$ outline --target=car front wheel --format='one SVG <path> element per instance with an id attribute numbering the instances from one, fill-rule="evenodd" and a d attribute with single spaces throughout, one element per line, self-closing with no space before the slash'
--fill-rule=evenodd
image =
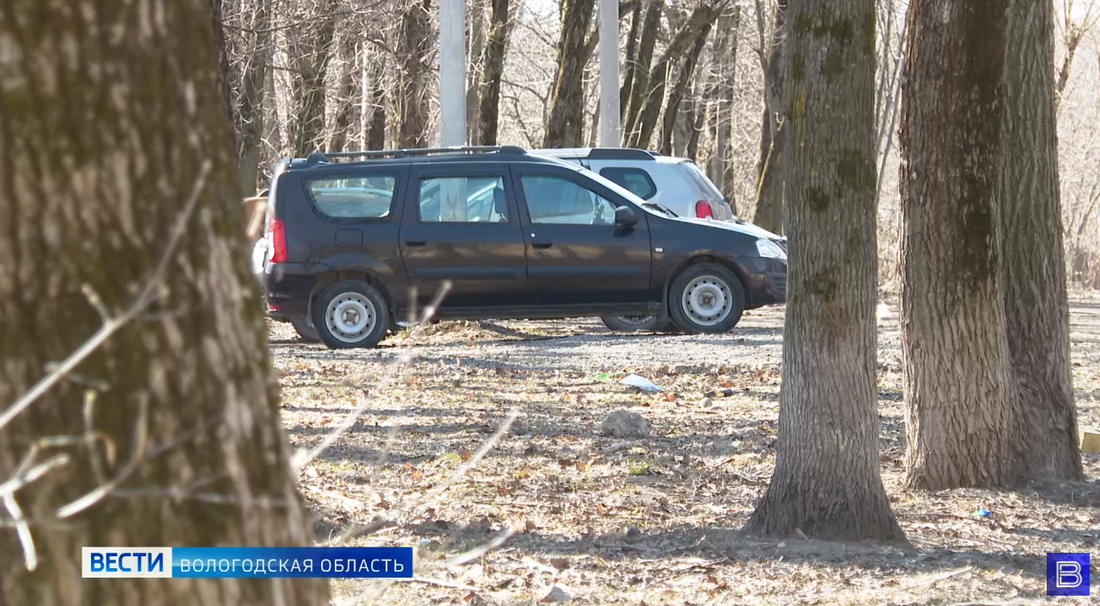
<path id="1" fill-rule="evenodd" d="M 673 279 L 668 299 L 670 316 L 677 326 L 689 333 L 720 333 L 729 331 L 738 323 L 744 310 L 745 296 L 742 284 L 734 273 L 722 266 L 710 263 L 701 263 L 687 268 Z"/>
<path id="2" fill-rule="evenodd" d="M 313 325 L 321 341 L 330 348 L 372 347 L 384 338 L 390 325 L 389 314 L 385 299 L 379 291 L 369 284 L 358 280 L 342 280 L 324 289 L 313 305 Z"/>
<path id="3" fill-rule="evenodd" d="M 671 321 L 660 322 L 658 316 L 602 316 L 601 319 L 607 328 L 613 331 L 620 332 L 660 332 L 668 330 L 671 326 Z"/>

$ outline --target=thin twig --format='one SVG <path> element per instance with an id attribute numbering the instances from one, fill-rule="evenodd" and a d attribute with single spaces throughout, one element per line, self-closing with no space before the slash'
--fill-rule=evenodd
<path id="1" fill-rule="evenodd" d="M 509 527 L 490 542 L 447 560 L 443 565 L 452 567 L 461 565 L 479 558 L 503 544 L 510 538 L 520 530 L 515 527 Z"/>
<path id="2" fill-rule="evenodd" d="M 37 554 L 33 538 L 30 531 L 29 526 L 23 515 L 22 511 L 15 499 L 13 494 L 8 493 L 3 496 L 5 507 L 11 516 L 14 522 L 19 540 L 23 549 L 25 564 L 27 571 L 34 571 L 37 567 Z"/>

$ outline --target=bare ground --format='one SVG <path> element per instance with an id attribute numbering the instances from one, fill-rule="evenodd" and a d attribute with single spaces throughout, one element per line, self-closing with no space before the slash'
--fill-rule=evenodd
<path id="1" fill-rule="evenodd" d="M 394 334 L 377 350 L 334 351 L 300 342 L 288 325 L 271 324 L 271 347 L 283 390 L 284 418 L 293 445 L 315 446 L 359 405 L 366 409 L 355 425 L 301 475 L 320 543 L 417 546 L 416 582 L 336 581 L 333 590 L 338 604 L 528 604 L 562 601 L 573 604 L 1011 604 L 1045 602 L 1045 553 L 1092 551 L 1092 596 L 1100 595 L 1100 454 L 1084 454 L 1087 481 L 1007 491 L 955 490 L 933 494 L 902 490 L 904 435 L 897 315 L 882 320 L 879 333 L 881 456 L 885 486 L 911 548 L 808 540 L 759 541 L 737 534 L 771 476 L 776 438 L 783 310 L 752 310 L 732 333 L 719 336 L 615 335 L 596 320 L 498 323 L 519 335 L 487 331 L 476 323 L 441 323 L 414 337 Z M 1080 423 L 1100 426 L 1100 296 L 1079 293 L 1073 300 L 1073 361 Z M 648 438 L 628 439 L 599 436 L 600 423 L 616 408 L 640 413 L 652 427 Z M 660 394 L 640 393 L 617 380 L 634 371 L 664 388 Z M 511 533 L 496 549 L 452 561 Z M 518 415 L 508 432 L 496 434 L 512 410 Z M 499 439 L 479 462 L 477 451 L 496 435 Z M 393 365 L 405 353 L 416 360 L 401 370 Z M 1063 604 L 1088 603 L 1088 598 L 1048 598 Z"/>

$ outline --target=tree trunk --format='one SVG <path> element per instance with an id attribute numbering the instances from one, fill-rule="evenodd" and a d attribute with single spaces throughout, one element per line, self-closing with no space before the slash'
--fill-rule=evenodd
<path id="1" fill-rule="evenodd" d="M 680 114 L 680 106 L 686 95 L 695 72 L 695 68 L 705 45 L 710 31 L 712 22 L 708 19 L 697 33 L 692 48 L 685 58 L 676 82 L 670 92 L 664 111 L 660 141 L 660 149 L 662 154 L 669 155 L 673 154 L 672 145 L 673 132 Z"/>
<path id="2" fill-rule="evenodd" d="M 352 30 L 346 30 L 341 37 L 340 46 L 340 74 L 336 87 L 336 96 L 334 100 L 336 107 L 332 128 L 326 149 L 332 152 L 344 151 L 347 146 L 348 136 L 355 107 L 355 94 L 358 71 L 356 63 L 356 41 L 359 32 Z"/>
<path id="3" fill-rule="evenodd" d="M 704 3 L 697 5 L 687 19 L 678 30 L 669 46 L 656 64 L 652 68 L 648 77 L 643 103 L 632 126 L 637 130 L 631 133 L 628 147 L 648 148 L 659 117 L 665 94 L 665 89 L 672 61 L 685 54 L 703 29 L 709 25 L 716 12 L 712 6 Z"/>
<path id="4" fill-rule="evenodd" d="M 429 111 L 428 86 L 429 69 L 426 64 L 428 52 L 435 38 L 431 30 L 431 0 L 416 0 L 408 5 L 402 14 L 397 56 L 398 65 L 396 98 L 397 114 L 396 145 L 400 148 L 414 148 L 425 147 L 427 143 Z"/>
<path id="5" fill-rule="evenodd" d="M 290 137 L 293 153 L 300 158 L 321 148 L 324 128 L 326 103 L 325 78 L 335 31 L 335 20 L 332 15 L 336 0 L 328 0 L 317 8 L 318 14 L 313 19 L 289 34 L 290 57 L 295 69 L 292 84 L 295 111 L 290 123 L 292 133 Z"/>
<path id="6" fill-rule="evenodd" d="M 762 119 L 760 153 L 757 168 L 757 189 L 753 222 L 763 228 L 776 233 L 783 233 L 784 176 L 786 161 L 785 149 L 787 136 L 783 125 L 784 121 L 782 104 L 780 96 L 783 85 L 783 66 L 785 61 L 788 0 L 778 0 L 773 24 L 771 47 L 764 75 L 764 109 Z"/>
<path id="7" fill-rule="evenodd" d="M 486 0 L 472 0 L 468 5 L 467 28 L 467 56 L 469 60 L 467 67 L 467 91 L 466 100 L 467 118 L 467 140 L 476 145 L 481 131 L 480 118 L 483 75 L 485 67 L 484 60 L 486 40 Z"/>
<path id="8" fill-rule="evenodd" d="M 491 0 L 492 4 L 488 42 L 485 48 L 480 89 L 481 93 L 481 104 L 479 114 L 480 131 L 477 140 L 480 145 L 496 145 L 498 137 L 499 104 L 508 31 L 508 0 Z"/>
<path id="9" fill-rule="evenodd" d="M 811 537 L 902 542 L 906 540 L 889 506 L 879 473 L 879 430 L 876 381 L 876 229 L 874 124 L 874 0 L 792 0 L 790 4 L 794 17 L 785 93 L 793 140 L 789 179 L 790 274 L 785 326 L 776 467 L 766 493 L 744 528 L 747 533 L 783 536 L 800 531 Z"/>
<path id="10" fill-rule="evenodd" d="M 992 487 L 1004 484 L 1010 464 L 1007 449 L 1011 383 L 1000 267 L 1001 251 L 998 199 L 1002 104 L 999 86 L 1004 71 L 1007 5 L 966 0 L 914 0 L 909 6 L 908 46 L 899 138 L 905 159 L 900 170 L 902 220 L 902 333 L 907 431 L 907 484 L 912 488 L 936 490 L 958 487 Z"/>
<path id="11" fill-rule="evenodd" d="M 619 98 L 620 104 L 620 116 L 626 115 L 627 105 L 631 88 L 636 71 L 636 59 L 638 52 L 639 39 L 641 28 L 643 2 L 639 1 L 634 4 L 631 14 L 631 23 L 624 50 L 622 82 Z"/>
<path id="12" fill-rule="evenodd" d="M 191 0 L 163 3 L 148 20 L 110 0 L 88 0 L 78 12 L 55 3 L 3 3 L 0 9 L 6 75 L 0 83 L 0 164 L 4 176 L 0 196 L 0 290 L 0 394 L 5 413 L 42 378 L 105 326 L 99 310 L 118 319 L 146 287 L 151 303 L 93 350 L 76 369 L 3 425 L 0 437 L 0 468 L 10 475 L 42 439 L 55 438 L 33 463 L 64 453 L 70 460 L 14 493 L 34 539 L 37 567 L 28 572 L 15 528 L 5 523 L 0 548 L 0 597 L 5 604 L 47 606 L 314 605 L 328 603 L 326 581 L 310 579 L 80 579 L 81 546 L 249 546 L 308 545 L 314 541 L 288 462 L 288 445 L 281 424 L 276 383 L 270 373 L 261 304 L 245 262 L 247 251 L 230 124 L 223 111 L 210 1 Z M 106 491 L 80 506 L 65 507 L 100 488 Z"/>
<path id="13" fill-rule="evenodd" d="M 1050 2 L 1009 1 L 1008 38 L 1014 42 L 1008 46 L 1005 64 L 1002 164 L 1001 171 L 1001 213 L 1005 315 L 1017 410 L 1015 415 L 1016 435 L 1010 442 L 1015 458 L 1013 477 L 1017 480 L 1079 480 L 1084 477 L 1078 447 L 1075 404 L 1070 363 L 1069 322 L 1059 187 L 1053 63 L 1053 8 Z"/>
<path id="14" fill-rule="evenodd" d="M 622 129 L 624 141 L 632 141 L 635 137 L 638 120 L 649 88 L 649 76 L 655 44 L 659 33 L 660 19 L 665 0 L 648 0 L 640 36 L 636 59 L 628 65 L 630 76 L 630 88 L 620 92 L 622 96 L 621 102 L 624 108 Z"/>
<path id="15" fill-rule="evenodd" d="M 383 150 L 386 146 L 386 130 L 387 106 L 384 86 L 380 79 L 384 73 L 380 69 L 377 73 L 378 77 L 375 81 L 371 95 L 373 107 L 366 145 L 367 150 Z"/>
<path id="16" fill-rule="evenodd" d="M 574 147 L 583 145 L 584 100 L 583 91 L 583 79 L 588 50 L 586 44 L 586 38 L 594 12 L 595 0 L 561 0 L 561 17 L 562 29 L 557 50 L 557 70 L 552 95 L 551 108 L 543 144 L 544 148 Z"/>
<path id="17" fill-rule="evenodd" d="M 268 56 L 270 52 L 270 37 L 267 31 L 269 24 L 266 0 L 253 0 L 249 6 L 247 21 L 252 32 L 241 32 L 248 40 L 245 50 L 245 69 L 242 75 L 237 115 L 240 135 L 237 150 L 238 179 L 243 193 L 249 194 L 255 191 L 258 185 L 259 167 L 264 128 L 263 113 L 264 90 L 268 69 Z"/>
<path id="18" fill-rule="evenodd" d="M 725 9 L 719 17 L 713 47 L 713 80 L 708 87 L 710 126 L 714 143 L 709 166 L 710 178 L 722 193 L 729 199 L 731 207 L 736 214 L 734 167 L 730 143 L 733 137 L 731 110 L 734 106 L 736 93 L 735 80 L 741 11 L 739 4 Z"/>

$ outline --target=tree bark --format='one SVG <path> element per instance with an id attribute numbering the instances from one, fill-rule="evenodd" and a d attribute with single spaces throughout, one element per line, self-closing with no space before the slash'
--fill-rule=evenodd
<path id="1" fill-rule="evenodd" d="M 696 35 L 692 48 L 685 57 L 676 81 L 669 93 L 669 97 L 664 110 L 660 140 L 660 149 L 662 154 L 672 155 L 673 151 L 672 146 L 673 132 L 680 114 L 680 106 L 686 95 L 695 72 L 695 68 L 701 55 L 711 29 L 711 22 L 709 18 L 703 25 Z"/>
<path id="2" fill-rule="evenodd" d="M 327 151 L 336 152 L 344 151 L 347 146 L 348 136 L 356 103 L 355 95 L 358 72 L 356 61 L 356 41 L 359 32 L 349 29 L 342 33 L 340 43 L 340 73 L 336 86 L 336 96 L 334 100 L 336 106 L 332 127 L 326 147 Z"/>
<path id="3" fill-rule="evenodd" d="M 479 134 L 476 141 L 481 145 L 496 145 L 498 137 L 499 105 L 508 30 L 508 0 L 491 0 L 492 4 L 490 20 L 490 28 L 483 63 L 480 88 Z"/>
<path id="4" fill-rule="evenodd" d="M 557 70 L 553 87 L 551 107 L 543 144 L 544 148 L 574 147 L 583 145 L 584 107 L 583 84 L 584 69 L 587 58 L 586 36 L 594 13 L 595 0 L 561 0 L 561 17 L 562 29 L 557 50 Z"/>
<path id="5" fill-rule="evenodd" d="M 874 0 L 791 0 L 793 22 L 787 66 L 791 75 L 784 89 L 792 131 L 788 216 L 790 231 L 790 274 L 785 326 L 776 467 L 768 489 L 744 528 L 747 533 L 782 536 L 800 531 L 811 537 L 902 542 L 906 540 L 891 510 L 880 478 L 876 373 L 876 252 L 875 163 L 873 112 L 875 55 Z"/>
<path id="6" fill-rule="evenodd" d="M 1015 437 L 1010 443 L 1014 456 L 1013 476 L 1017 480 L 1078 480 L 1084 478 L 1078 446 L 1075 404 L 1070 363 L 1069 320 L 1057 158 L 1058 154 L 1053 65 L 1053 4 L 1013 0 L 1009 3 L 1008 46 L 1005 63 L 1002 167 L 1001 172 L 1001 218 L 1003 253 L 1004 306 L 1015 393 Z"/>
<path id="7" fill-rule="evenodd" d="M 639 1 L 633 4 L 631 15 L 631 22 L 624 51 L 622 82 L 619 99 L 620 103 L 620 116 L 626 115 L 627 104 L 636 69 L 636 59 L 638 52 L 639 39 L 641 28 L 643 2 Z"/>
<path id="8" fill-rule="evenodd" d="M 292 89 L 295 111 L 290 123 L 291 133 L 290 137 L 293 153 L 300 158 L 319 150 L 323 143 L 322 137 L 325 124 L 326 101 L 325 78 L 335 32 L 335 20 L 332 15 L 336 0 L 327 0 L 317 7 L 318 14 L 311 20 L 291 31 L 289 37 L 290 57 L 295 70 L 292 80 Z"/>
<path id="9" fill-rule="evenodd" d="M 762 118 L 760 151 L 757 169 L 757 189 L 753 222 L 763 228 L 776 233 L 783 233 L 784 203 L 783 177 L 787 160 L 785 151 L 787 135 L 783 126 L 784 120 L 782 103 L 780 98 L 783 85 L 783 66 L 785 61 L 788 0 L 778 0 L 774 17 L 770 50 L 764 75 L 764 109 Z"/>
<path id="10" fill-rule="evenodd" d="M 652 62 L 653 53 L 660 27 L 660 19 L 665 0 L 647 0 L 647 4 L 635 60 L 628 64 L 630 88 L 621 91 L 621 103 L 624 107 L 622 131 L 624 141 L 630 141 L 634 139 L 640 113 L 645 100 L 649 85 L 649 74 Z"/>
<path id="11" fill-rule="evenodd" d="M 643 91 L 641 109 L 632 125 L 628 146 L 635 147 L 648 148 L 657 124 L 664 98 L 671 62 L 687 53 L 700 31 L 709 25 L 715 13 L 715 8 L 708 4 L 702 3 L 696 6 L 688 18 L 681 26 L 666 50 L 650 72 Z"/>
<path id="12" fill-rule="evenodd" d="M 907 431 L 907 484 L 912 488 L 935 490 L 957 487 L 989 487 L 1002 485 L 1008 477 L 1007 447 L 1011 384 L 1000 266 L 1001 259 L 998 190 L 1003 100 L 999 86 L 1003 75 L 1006 44 L 1006 4 L 963 0 L 914 0 L 909 7 L 908 41 L 899 136 L 904 159 L 900 172 L 902 226 L 902 333 Z"/>
<path id="13" fill-rule="evenodd" d="M 397 114 L 396 145 L 400 148 L 412 148 L 425 147 L 427 143 L 429 111 L 428 86 L 429 69 L 426 63 L 429 50 L 436 37 L 431 32 L 431 0 L 416 0 L 409 3 L 402 13 L 397 55 L 398 66 L 396 98 Z"/>
<path id="14" fill-rule="evenodd" d="M 269 22 L 267 8 L 267 0 L 254 0 L 248 5 L 247 22 L 252 32 L 242 32 L 248 41 L 244 50 L 245 62 L 241 83 L 237 114 L 239 137 L 237 149 L 238 177 L 243 194 L 254 193 L 258 185 L 260 159 L 264 125 L 263 116 L 263 101 L 270 49 L 270 37 L 267 31 Z"/>
<path id="15" fill-rule="evenodd" d="M 486 40 L 486 0 L 473 0 L 468 4 L 467 27 L 467 56 L 469 60 L 467 67 L 467 94 L 466 99 L 467 119 L 467 140 L 476 145 L 481 131 L 480 118 L 483 75 L 485 67 L 484 61 Z"/>
<path id="16" fill-rule="evenodd" d="M 104 325 L 99 309 L 117 318 L 147 286 L 155 298 L 142 314 L 123 324 L 75 369 L 0 429 L 0 469 L 10 475 L 42 439 L 72 436 L 75 440 L 46 447 L 35 462 L 63 453 L 71 459 L 14 493 L 34 539 L 37 567 L 31 572 L 24 567 L 24 551 L 11 524 L 0 529 L 0 597 L 3 603 L 42 606 L 318 605 L 328 603 L 326 582 L 313 579 L 80 579 L 81 546 L 237 546 L 309 545 L 314 542 L 288 461 L 288 445 L 281 424 L 276 383 L 269 370 L 264 324 L 257 289 L 242 260 L 248 254 L 230 124 L 223 110 L 210 3 L 206 0 L 168 1 L 149 14 L 110 0 L 88 0 L 75 12 L 66 1 L 0 4 L 5 73 L 0 85 L 0 166 L 5 177 L 0 185 L 0 322 L 0 395 L 4 411 Z M 104 497 L 60 513 L 64 507 L 104 486 Z"/>

